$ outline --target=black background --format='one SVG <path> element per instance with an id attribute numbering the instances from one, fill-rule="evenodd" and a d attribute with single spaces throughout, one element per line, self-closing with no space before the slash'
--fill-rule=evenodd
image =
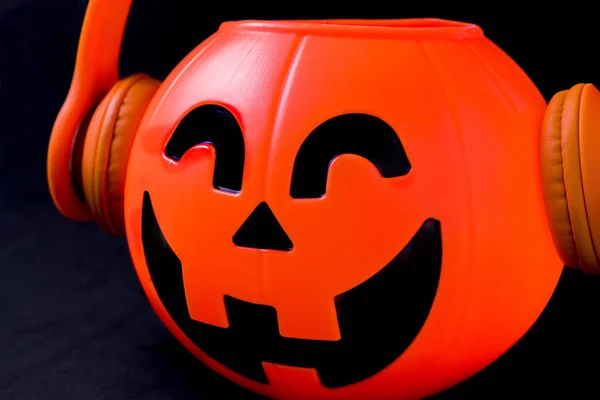
<path id="1" fill-rule="evenodd" d="M 68 91 L 86 0 L 0 0 L 0 399 L 20 400 L 33 399 L 225 399 L 256 398 L 204 368 L 173 339 L 155 316 L 141 290 L 130 261 L 125 239 L 105 236 L 93 223 L 79 224 L 63 219 L 53 207 L 48 194 L 45 171 L 47 145 L 53 121 Z M 457 3 L 351 2 L 332 4 L 285 1 L 280 3 L 137 0 L 131 15 L 123 48 L 121 67 L 123 75 L 142 70 L 162 79 L 177 62 L 224 21 L 240 19 L 367 18 L 436 17 L 478 23 L 488 36 L 525 69 L 547 100 L 556 92 L 580 82 L 590 82 L 600 86 L 600 60 L 597 53 L 600 28 L 591 3 L 587 8 L 571 3 L 510 6 L 502 2 L 480 4 L 478 9 Z M 600 348 L 597 321 L 600 292 L 600 280 L 566 269 L 553 298 L 532 330 L 502 358 L 476 376 L 434 398 L 441 399 L 535 398 L 557 395 L 573 398 L 597 398 L 600 394 L 597 383 Z"/>

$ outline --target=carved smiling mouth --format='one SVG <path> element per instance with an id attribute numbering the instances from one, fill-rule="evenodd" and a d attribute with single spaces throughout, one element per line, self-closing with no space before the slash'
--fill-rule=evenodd
<path id="1" fill-rule="evenodd" d="M 419 332 L 428 316 L 436 294 L 441 270 L 442 246 L 440 223 L 433 219 L 426 220 L 410 241 L 398 255 L 373 276 L 361 284 L 335 297 L 335 302 L 341 339 L 337 341 L 313 340 L 282 337 L 279 332 L 275 307 L 250 303 L 225 295 L 224 300 L 229 322 L 229 328 L 218 327 L 193 320 L 190 316 L 185 295 L 181 262 L 167 242 L 158 224 L 149 194 L 145 192 L 143 201 L 142 220 L 142 238 L 145 256 L 150 276 L 160 300 L 174 321 L 188 338 L 210 357 L 239 374 L 257 382 L 269 384 L 262 362 L 315 369 L 323 386 L 333 388 L 344 386 L 364 380 L 387 367 L 407 349 Z"/>

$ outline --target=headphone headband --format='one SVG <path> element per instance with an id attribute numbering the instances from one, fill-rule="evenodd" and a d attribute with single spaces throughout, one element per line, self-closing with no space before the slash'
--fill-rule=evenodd
<path id="1" fill-rule="evenodd" d="M 71 153 L 75 137 L 80 124 L 87 114 L 106 94 L 119 78 L 119 59 L 125 27 L 131 6 L 133 0 L 89 0 L 84 19 L 79 41 L 73 77 L 67 97 L 57 117 L 51 134 L 47 165 L 47 175 L 51 196 L 56 206 L 62 214 L 74 220 L 85 221 L 92 218 L 88 207 L 78 199 L 72 184 L 64 184 L 71 181 Z"/>

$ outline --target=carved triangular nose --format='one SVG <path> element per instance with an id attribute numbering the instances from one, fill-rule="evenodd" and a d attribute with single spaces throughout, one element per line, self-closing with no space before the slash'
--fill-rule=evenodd
<path id="1" fill-rule="evenodd" d="M 233 237 L 233 242 L 236 246 L 266 250 L 290 251 L 293 247 L 293 243 L 266 202 L 262 202 L 254 210 L 238 230 Z"/>

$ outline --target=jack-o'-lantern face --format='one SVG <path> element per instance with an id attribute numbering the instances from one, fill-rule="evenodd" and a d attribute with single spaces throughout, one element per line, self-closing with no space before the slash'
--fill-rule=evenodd
<path id="1" fill-rule="evenodd" d="M 374 195 L 392 199 L 406 191 L 405 185 L 386 184 L 386 180 L 400 179 L 411 172 L 411 164 L 395 131 L 379 118 L 363 114 L 348 114 L 330 118 L 307 135 L 296 154 L 289 184 L 278 187 L 291 202 L 298 201 L 300 212 L 291 205 L 286 221 L 299 227 L 284 228 L 266 200 L 259 201 L 233 234 L 205 238 L 216 247 L 214 256 L 199 254 L 186 235 L 167 240 L 157 219 L 150 192 L 145 192 L 142 215 L 142 239 L 150 276 L 159 297 L 172 318 L 191 341 L 211 357 L 241 375 L 258 382 L 269 383 L 262 362 L 315 369 L 325 387 L 338 387 L 358 382 L 384 369 L 409 346 L 428 316 L 438 284 L 442 246 L 439 220 L 425 218 L 412 226 L 412 239 L 407 228 L 400 228 L 398 250 L 385 265 L 371 265 L 366 250 L 373 251 L 373 242 L 377 242 L 385 216 L 406 217 L 395 211 L 394 201 L 384 201 L 380 205 L 337 185 L 330 173 L 338 157 L 351 154 L 369 162 L 349 158 L 349 169 L 353 163 L 366 171 L 355 173 L 356 185 L 365 180 L 363 188 Z M 238 122 L 224 107 L 204 105 L 192 110 L 181 121 L 166 145 L 165 156 L 176 165 L 196 146 L 210 143 L 216 153 L 198 149 L 208 161 L 212 158 L 212 187 L 203 188 L 215 195 L 234 197 L 244 189 L 245 139 Z M 240 277 L 257 286 L 249 290 L 273 300 L 264 306 L 244 300 L 229 286 Z M 198 295 L 200 308 L 197 317 L 186 299 Z M 187 272 L 185 268 L 190 264 L 208 271 Z M 185 194 L 172 192 L 173 200 L 179 202 Z M 248 273 L 248 268 L 264 276 L 265 281 Z M 353 215 L 359 220 L 346 222 Z M 205 315 L 214 320 L 207 324 Z"/>
<path id="2" fill-rule="evenodd" d="M 126 220 L 130 247 L 138 275 L 155 310 L 174 335 L 207 365 L 245 387 L 271 397 L 318 398 L 422 398 L 470 376 L 495 359 L 533 323 L 553 289 L 558 273 L 549 273 L 543 263 L 557 265 L 552 246 L 531 168 L 517 169 L 514 164 L 529 165 L 534 143 L 525 139 L 543 111 L 534 94 L 525 90 L 516 101 L 529 101 L 517 115 L 503 98 L 475 89 L 490 83 L 489 73 L 462 41 L 434 41 L 418 45 L 409 40 L 361 40 L 339 36 L 305 36 L 258 32 L 241 24 L 228 26 L 193 52 L 164 82 L 148 110 L 133 147 L 126 186 Z M 514 68 L 503 57 L 487 52 L 504 69 Z M 527 192 L 523 201 L 513 202 L 512 189 Z M 455 85 L 467 76 L 474 82 L 459 88 L 461 95 Z M 543 238 L 526 247 L 524 236 Z M 522 77 L 509 75 L 508 83 Z"/>

